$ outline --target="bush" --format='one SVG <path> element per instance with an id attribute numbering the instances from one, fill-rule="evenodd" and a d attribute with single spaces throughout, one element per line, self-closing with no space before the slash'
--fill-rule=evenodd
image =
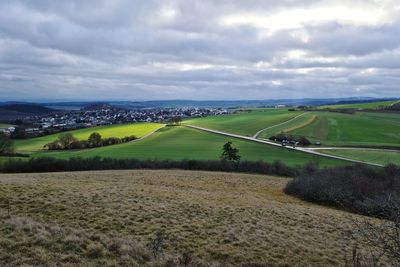
<path id="1" fill-rule="evenodd" d="M 305 200 L 335 206 L 358 213 L 365 215 L 383 218 L 391 218 L 393 211 L 386 203 L 395 202 L 400 204 L 400 167 L 391 164 L 382 169 L 376 169 L 360 165 L 319 170 L 315 168 L 304 168 L 298 176 L 287 184 L 285 188 L 286 193 L 298 196 Z"/>
<path id="2" fill-rule="evenodd" d="M 311 142 L 304 136 L 296 136 L 290 135 L 288 136 L 283 133 L 280 133 L 280 134 L 269 137 L 269 141 L 270 140 L 278 142 L 284 142 L 282 141 L 289 142 L 298 142 L 298 144 L 303 146 L 307 146 L 311 145 Z"/>
<path id="3" fill-rule="evenodd" d="M 123 137 L 122 139 L 116 137 L 102 138 L 99 133 L 94 132 L 89 136 L 88 140 L 83 140 L 81 141 L 77 139 L 70 133 L 64 134 L 59 136 L 58 139 L 53 142 L 47 144 L 43 147 L 49 150 L 60 150 L 81 149 L 92 148 L 112 145 L 119 144 L 132 141 L 138 139 L 135 135 Z"/>
<path id="4" fill-rule="evenodd" d="M 2 133 L 0 133 L 0 155 L 8 154 L 12 154 L 15 152 L 15 148 L 14 143 L 8 136 Z"/>
<path id="5" fill-rule="evenodd" d="M 191 160 L 173 161 L 165 160 L 163 161 L 151 160 L 121 159 L 101 158 L 87 158 L 89 159 L 75 158 L 64 160 L 52 158 L 31 158 L 27 161 L 17 160 L 11 160 L 6 162 L 0 166 L 0 172 L 11 173 L 49 172 L 75 171 L 96 170 L 131 169 L 174 169 L 197 170 L 236 172 L 254 173 L 284 176 L 293 176 L 297 174 L 300 169 L 287 166 L 281 162 L 277 161 L 270 163 L 259 161 L 255 162 L 247 161 L 242 161 L 238 162 L 213 160 L 205 161 Z"/>

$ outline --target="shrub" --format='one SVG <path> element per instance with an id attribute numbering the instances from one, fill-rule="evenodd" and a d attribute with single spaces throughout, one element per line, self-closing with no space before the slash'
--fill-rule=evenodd
<path id="1" fill-rule="evenodd" d="M 382 169 L 376 169 L 360 165 L 344 167 L 339 167 L 321 170 L 304 168 L 298 176 L 287 184 L 285 188 L 286 193 L 298 196 L 305 200 L 335 206 L 365 215 L 374 216 L 382 218 L 388 218 L 393 215 L 393 210 L 385 203 L 395 202 L 400 204 L 400 167 L 391 164 Z"/>
<path id="2" fill-rule="evenodd" d="M 0 154 L 12 154 L 15 152 L 15 148 L 14 143 L 8 136 L 2 133 L 0 133 Z"/>
<path id="3" fill-rule="evenodd" d="M 249 161 L 242 161 L 238 162 L 211 160 L 207 161 L 191 160 L 174 161 L 166 160 L 162 161 L 154 160 L 118 159 L 94 157 L 96 158 L 73 158 L 66 160 L 51 158 L 31 158 L 27 161 L 17 160 L 13 159 L 6 162 L 0 166 L 0 172 L 11 173 L 46 172 L 76 171 L 95 170 L 132 169 L 175 169 L 198 170 L 214 171 L 237 172 L 257 173 L 262 174 L 272 174 L 282 176 L 294 176 L 299 172 L 299 168 L 295 168 L 287 166 L 280 161 L 276 161 L 272 163 L 268 163 L 260 161 L 255 162 Z"/>
<path id="4" fill-rule="evenodd" d="M 97 147 L 113 145 L 131 141 L 137 139 L 137 137 L 133 135 L 122 138 L 113 137 L 105 138 L 103 139 L 99 133 L 94 132 L 89 136 L 88 140 L 83 140 L 81 141 L 77 139 L 69 133 L 61 135 L 58 139 L 53 142 L 47 144 L 43 147 L 49 150 L 63 150 L 78 149 L 93 148 Z"/>

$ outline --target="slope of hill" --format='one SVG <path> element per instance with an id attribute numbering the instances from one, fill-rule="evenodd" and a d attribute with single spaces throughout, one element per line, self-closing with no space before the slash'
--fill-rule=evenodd
<path id="1" fill-rule="evenodd" d="M 163 124 L 153 123 L 134 123 L 132 124 L 122 124 L 112 125 L 93 127 L 70 131 L 68 132 L 74 135 L 77 139 L 82 140 L 87 140 L 91 133 L 96 132 L 102 135 L 103 138 L 114 137 L 122 138 L 128 136 L 134 135 L 139 138 L 144 136 L 164 126 Z M 20 140 L 16 140 L 15 143 L 17 151 L 24 152 L 31 152 L 35 151 L 42 150 L 44 145 L 51 142 L 56 140 L 62 133 L 35 138 Z"/>
<path id="2" fill-rule="evenodd" d="M 195 159 L 198 160 L 218 160 L 221 154 L 223 145 L 228 141 L 232 141 L 234 146 L 239 149 L 239 153 L 243 160 L 250 160 L 254 161 L 261 160 L 267 162 L 271 162 L 279 160 L 291 166 L 302 165 L 312 162 L 317 162 L 323 166 L 336 166 L 350 163 L 344 161 L 320 157 L 302 152 L 298 151 L 292 151 L 273 146 L 232 138 L 222 136 L 184 127 L 165 127 L 146 139 L 136 142 L 84 150 L 78 151 L 48 152 L 42 152 L 33 154 L 34 157 L 50 156 L 62 159 L 76 157 L 82 157 L 87 158 L 99 156 L 121 159 L 128 158 L 147 159 L 170 160 Z"/>
<path id="3" fill-rule="evenodd" d="M 213 266 L 343 266 L 345 254 L 350 256 L 353 244 L 346 237 L 346 232 L 352 228 L 352 220 L 362 217 L 337 210 L 305 202 L 284 194 L 282 189 L 289 179 L 257 175 L 164 170 L 154 171 L 137 170 L 133 171 L 118 171 L 0 175 L 0 195 L 8 195 L 12 204 L 11 219 L 5 219 L 6 209 L 0 204 L 0 260 L 7 266 L 23 265 L 92 266 L 166 266 L 165 262 L 170 261 L 169 266 L 177 266 L 180 260 L 190 258 L 195 267 L 213 263 Z M 164 254 L 154 253 L 148 247 L 158 241 Z M 366 249 L 360 242 L 359 249 Z"/>
<path id="4" fill-rule="evenodd" d="M 347 114 L 332 112 L 310 112 L 305 115 L 288 124 L 283 125 L 266 131 L 261 134 L 262 137 L 267 138 L 282 131 L 288 134 L 304 136 L 313 141 L 320 141 L 325 146 L 374 146 L 378 147 L 385 146 L 400 146 L 400 117 L 398 114 L 367 112 L 358 112 L 354 114 Z"/>
<path id="5" fill-rule="evenodd" d="M 400 101 L 398 100 L 389 100 L 385 101 L 374 101 L 362 103 L 345 103 L 329 105 L 325 105 L 318 108 L 340 109 L 348 109 L 346 108 L 355 109 L 380 109 L 389 107 L 394 104 Z"/>
<path id="6" fill-rule="evenodd" d="M 289 111 L 286 109 L 256 109 L 249 112 L 241 112 L 236 114 L 216 116 L 212 116 L 208 117 L 191 119 L 184 121 L 185 124 L 190 124 L 207 128 L 233 133 L 250 136 L 253 136 L 257 131 L 270 126 L 281 123 L 302 113 L 299 111 Z"/>
<path id="7" fill-rule="evenodd" d="M 7 111 L 12 112 L 16 112 L 26 114 L 38 115 L 47 114 L 55 111 L 55 110 L 38 104 L 26 103 L 21 103 L 17 104 L 7 104 L 0 106 L 1 109 Z"/>
<path id="8" fill-rule="evenodd" d="M 351 159 L 354 159 L 368 162 L 373 163 L 385 165 L 391 163 L 400 165 L 400 151 L 385 151 L 362 149 L 329 149 L 325 150 L 318 150 L 326 154 L 344 157 Z"/>

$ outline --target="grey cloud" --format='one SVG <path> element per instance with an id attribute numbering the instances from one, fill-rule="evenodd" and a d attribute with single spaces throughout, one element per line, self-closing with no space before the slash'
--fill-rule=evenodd
<path id="1" fill-rule="evenodd" d="M 226 0 L 192 1 L 177 0 L 159 1 L 97 0 L 78 1 L 26 0 L 6 0 L 0 2 L 0 92 L 3 99 L 28 98 L 32 97 L 78 99 L 112 98 L 125 99 L 171 99 L 184 98 L 207 99 L 239 99 L 301 97 L 339 97 L 363 94 L 367 96 L 397 96 L 400 73 L 400 22 L 391 10 L 383 10 L 396 19 L 390 18 L 387 22 L 374 25 L 353 25 L 335 21 L 303 23 L 301 29 L 281 29 L 271 32 L 253 25 L 241 25 L 227 26 L 220 23 L 222 16 L 240 13 L 253 13 L 269 15 L 295 9 L 305 10 L 328 2 L 340 5 L 341 1 L 290 1 L 255 0 L 243 1 Z M 355 1 L 353 6 L 376 5 L 375 1 Z M 296 56 L 297 50 L 304 51 Z M 371 68 L 377 70 L 367 72 Z"/>

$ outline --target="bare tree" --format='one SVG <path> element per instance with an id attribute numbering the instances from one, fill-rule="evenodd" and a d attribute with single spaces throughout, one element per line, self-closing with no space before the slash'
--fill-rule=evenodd
<path id="1" fill-rule="evenodd" d="M 390 213 L 386 218 L 390 218 L 387 220 L 383 220 L 380 222 L 375 222 L 365 219 L 357 220 L 353 220 L 354 230 L 348 233 L 350 237 L 354 242 L 355 244 L 352 255 L 352 260 L 346 262 L 347 266 L 360 267 L 379 266 L 382 260 L 384 259 L 394 266 L 400 266 L 400 202 L 398 197 L 388 197 L 387 200 L 386 206 Z M 357 244 L 362 243 L 368 247 L 368 251 L 362 252 L 357 249 Z"/>

